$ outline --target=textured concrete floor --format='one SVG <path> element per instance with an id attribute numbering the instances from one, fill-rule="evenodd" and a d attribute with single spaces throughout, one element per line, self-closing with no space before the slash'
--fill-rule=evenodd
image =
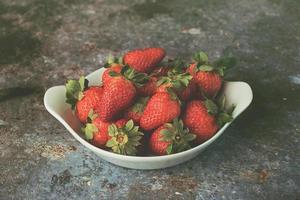
<path id="1" fill-rule="evenodd" d="M 300 199 L 300 140 L 300 0 L 281 0 L 230 0 L 226 1 L 216 0 L 162 0 L 158 1 L 74 0 L 0 0 L 0 199 L 175 199 Z M 170 56 L 180 55 L 185 58 L 198 49 L 203 49 L 214 59 L 222 55 L 230 54 L 239 60 L 238 64 L 227 76 L 227 80 L 244 80 L 252 86 L 254 91 L 254 103 L 223 135 L 220 139 L 194 160 L 170 169 L 150 171 L 129 170 L 112 165 L 102 160 L 75 141 L 65 129 L 45 111 L 42 100 L 46 88 L 63 83 L 68 79 L 77 77 L 82 74 L 88 74 L 101 66 L 109 53 L 119 54 L 130 49 L 150 46 L 160 46 L 165 48 Z"/>

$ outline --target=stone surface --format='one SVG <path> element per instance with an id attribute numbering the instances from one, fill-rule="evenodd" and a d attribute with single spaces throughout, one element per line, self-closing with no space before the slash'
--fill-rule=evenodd
<path id="1" fill-rule="evenodd" d="M 169 199 L 300 199 L 300 144 L 299 140 L 300 126 L 300 2 L 296 0 L 283 1 L 275 0 L 230 0 L 226 1 L 216 0 L 172 0 L 117 1 L 112 0 L 0 0 L 0 199 Z M 203 49 L 214 59 L 226 54 L 232 55 L 239 60 L 238 64 L 227 76 L 227 80 L 242 80 L 248 82 L 254 90 L 254 101 L 250 108 L 225 132 L 223 136 L 208 149 L 196 158 L 184 164 L 169 169 L 149 171 L 130 170 L 114 166 L 102 160 L 79 144 L 56 120 L 47 113 L 43 105 L 43 94 L 48 87 L 65 83 L 67 79 L 90 73 L 101 66 L 109 53 L 118 55 L 130 49 L 150 46 L 160 46 L 166 49 L 170 57 L 179 55 L 186 59 L 197 49 Z"/>

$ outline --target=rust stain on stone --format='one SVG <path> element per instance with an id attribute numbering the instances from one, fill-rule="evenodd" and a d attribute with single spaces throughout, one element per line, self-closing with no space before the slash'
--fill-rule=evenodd
<path id="1" fill-rule="evenodd" d="M 167 179 L 167 183 L 174 186 L 178 189 L 180 190 L 181 189 L 189 189 L 191 190 L 197 187 L 198 185 L 197 181 L 193 178 L 192 177 L 178 176 L 171 176 L 171 177 Z"/>
<path id="2" fill-rule="evenodd" d="M 240 178 L 246 180 L 248 180 L 254 182 L 263 183 L 267 181 L 267 180 L 270 176 L 270 172 L 269 172 L 265 169 L 261 169 L 263 170 L 255 171 L 248 170 L 240 173 Z"/>
<path id="3" fill-rule="evenodd" d="M 66 146 L 59 144 L 55 144 L 49 145 L 51 144 L 47 144 L 41 143 L 43 144 L 35 144 L 32 151 L 37 153 L 39 154 L 43 157 L 45 157 L 53 159 L 61 159 L 65 157 L 65 154 L 74 151 L 76 151 L 76 147 L 74 146 Z"/>
<path id="4" fill-rule="evenodd" d="M 173 198 L 177 199 L 178 195 L 183 195 L 188 199 L 194 199 L 196 195 L 196 188 L 200 185 L 194 177 L 183 176 L 181 175 L 176 176 L 174 175 L 170 175 L 172 176 L 168 176 L 158 177 L 156 176 L 151 179 L 150 183 L 137 183 L 130 186 L 129 194 L 128 195 L 128 199 L 134 199 L 138 198 L 137 193 L 142 194 L 150 194 L 150 196 L 153 197 L 148 199 L 164 199 Z"/>

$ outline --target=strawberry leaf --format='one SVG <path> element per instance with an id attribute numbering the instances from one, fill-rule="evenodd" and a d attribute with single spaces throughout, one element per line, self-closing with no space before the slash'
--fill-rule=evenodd
<path id="1" fill-rule="evenodd" d="M 129 131 L 133 129 L 134 125 L 134 124 L 133 120 L 129 120 L 126 124 L 125 127 L 127 131 Z"/>
<path id="2" fill-rule="evenodd" d="M 224 73 L 225 67 L 220 67 L 216 69 L 216 70 L 220 76 L 224 76 Z"/>
<path id="3" fill-rule="evenodd" d="M 86 80 L 82 75 L 78 81 L 76 80 L 68 80 L 66 84 L 66 103 L 70 104 L 72 108 L 73 109 L 74 109 L 77 102 L 77 101 L 82 99 L 83 97 L 83 92 L 88 86 L 88 80 Z"/>
<path id="4" fill-rule="evenodd" d="M 91 121 L 93 121 L 98 115 L 94 113 L 93 109 L 92 108 L 89 112 L 88 116 L 88 120 Z"/>
<path id="5" fill-rule="evenodd" d="M 91 123 L 87 123 L 85 127 L 84 126 L 83 131 L 85 134 L 86 139 L 89 140 L 93 139 L 93 137 L 94 133 L 98 132 L 98 128 L 93 124 Z"/>
<path id="6" fill-rule="evenodd" d="M 193 59 L 197 62 L 203 64 L 207 64 L 208 62 L 208 58 L 207 54 L 202 51 L 201 51 L 199 52 L 198 52 L 193 55 Z"/>
<path id="7" fill-rule="evenodd" d="M 111 54 L 110 53 L 107 59 L 107 63 L 109 64 L 113 64 L 115 61 L 115 60 L 114 56 Z"/>
<path id="8" fill-rule="evenodd" d="M 111 148 L 112 147 L 116 145 L 117 143 L 115 139 L 116 138 L 112 139 L 111 139 L 107 141 L 106 146 L 107 147 Z"/>
<path id="9" fill-rule="evenodd" d="M 222 66 L 226 68 L 227 69 L 234 67 L 237 63 L 237 59 L 231 56 L 226 56 L 228 57 L 223 57 L 214 62 L 214 65 L 218 67 L 222 67 Z"/>
<path id="10" fill-rule="evenodd" d="M 177 95 L 172 88 L 168 88 L 166 89 L 170 96 L 172 100 L 176 100 L 177 101 L 181 104 L 181 102 Z"/>
<path id="11" fill-rule="evenodd" d="M 166 150 L 166 151 L 168 155 L 172 153 L 172 151 L 173 145 L 171 144 L 169 144 Z"/>
<path id="12" fill-rule="evenodd" d="M 235 108 L 235 105 L 231 105 L 231 107 L 225 111 L 227 112 L 225 113 L 229 113 L 231 116 Z M 225 110 L 225 109 L 224 108 L 224 110 Z"/>
<path id="13" fill-rule="evenodd" d="M 188 87 L 189 83 L 191 79 L 180 79 L 180 81 L 184 87 Z"/>
<path id="14" fill-rule="evenodd" d="M 123 64 L 123 57 L 121 55 L 118 59 L 118 63 L 121 64 Z"/>
<path id="15" fill-rule="evenodd" d="M 225 110 L 226 103 L 226 99 L 224 95 L 223 96 L 219 98 L 217 102 L 220 110 L 223 111 Z"/>
<path id="16" fill-rule="evenodd" d="M 109 137 L 110 135 L 111 137 L 115 136 L 115 132 L 116 133 L 118 129 L 116 125 L 115 124 L 111 124 L 108 128 Z"/>
<path id="17" fill-rule="evenodd" d="M 172 82 L 170 81 L 172 80 L 168 77 L 164 76 L 162 77 L 156 82 L 156 86 L 158 86 Z"/>
<path id="18" fill-rule="evenodd" d="M 169 65 L 172 69 L 172 71 L 171 69 L 172 73 L 177 74 L 184 73 L 186 64 L 181 60 L 183 59 L 177 58 L 175 59 L 172 61 L 171 61 Z"/>
<path id="19" fill-rule="evenodd" d="M 120 75 L 121 74 L 116 73 L 118 72 L 110 71 L 108 74 L 112 77 L 116 77 Z"/>
<path id="20" fill-rule="evenodd" d="M 221 58 L 214 62 L 214 66 L 216 66 L 216 71 L 222 76 L 224 76 L 226 70 L 227 70 L 233 67 L 237 64 L 237 59 L 231 56 L 229 56 Z"/>
<path id="21" fill-rule="evenodd" d="M 207 109 L 207 111 L 209 114 L 216 115 L 218 112 L 218 108 L 216 104 L 211 100 L 208 99 L 204 101 L 204 104 Z"/>
<path id="22" fill-rule="evenodd" d="M 209 72 L 214 70 L 214 67 L 213 67 L 209 65 L 201 65 L 199 68 L 200 72 L 201 71 Z"/>
<path id="23" fill-rule="evenodd" d="M 107 61 L 104 65 L 104 68 L 108 68 L 112 66 L 114 64 L 122 64 L 122 60 L 121 61 L 120 63 L 120 58 L 115 58 L 113 55 L 109 54 L 108 59 L 107 57 Z M 122 59 L 122 56 L 121 58 Z"/>
<path id="24" fill-rule="evenodd" d="M 122 68 L 121 73 L 126 79 L 130 81 L 138 87 L 140 87 L 147 83 L 149 81 L 149 77 L 146 73 L 142 73 L 138 72 L 132 68 L 131 68 L 127 65 L 126 65 Z"/>
<path id="25" fill-rule="evenodd" d="M 160 141 L 164 141 L 168 142 L 172 141 L 173 137 L 173 133 L 172 133 L 167 129 L 162 129 L 160 132 L 160 133 L 162 136 L 160 139 Z"/>
<path id="26" fill-rule="evenodd" d="M 221 127 L 225 124 L 233 120 L 233 118 L 230 114 L 223 112 L 224 113 L 220 113 L 217 118 L 217 123 L 219 127 Z"/>
<path id="27" fill-rule="evenodd" d="M 188 134 L 183 138 L 187 141 L 194 141 L 192 140 L 196 139 L 196 135 L 194 134 Z"/>
<path id="28" fill-rule="evenodd" d="M 168 123 L 164 124 L 164 128 L 160 132 L 161 136 L 160 141 L 163 141 L 171 143 L 170 144 L 166 150 L 167 154 L 176 153 L 186 150 L 190 148 L 191 148 L 190 142 L 194 140 L 196 137 L 196 135 L 190 133 L 188 129 L 184 128 L 184 125 L 182 121 L 177 118 L 175 119 L 174 119 L 172 123 Z"/>
<path id="29" fill-rule="evenodd" d="M 126 124 L 126 125 L 120 128 L 119 128 L 114 124 L 110 125 L 108 130 L 111 137 L 111 139 L 107 141 L 106 146 L 112 149 L 113 152 L 116 153 L 126 155 L 136 155 L 137 151 L 136 147 L 140 145 L 141 145 L 140 141 L 142 137 L 143 133 L 139 131 L 139 127 L 138 126 L 134 126 L 133 120 L 129 120 Z"/>

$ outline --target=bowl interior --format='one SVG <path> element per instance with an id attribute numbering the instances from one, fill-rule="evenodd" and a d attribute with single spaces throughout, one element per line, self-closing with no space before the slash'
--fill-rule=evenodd
<path id="1" fill-rule="evenodd" d="M 65 103 L 65 86 L 56 86 L 47 90 L 44 97 L 44 103 L 46 108 L 49 112 L 51 114 L 66 127 L 67 130 L 81 143 L 90 149 L 100 154 L 117 157 L 122 156 L 119 158 L 126 157 L 133 157 L 141 159 L 146 160 L 151 158 L 151 156 L 147 157 L 129 156 L 118 155 L 95 147 L 86 141 L 80 131 L 82 125 L 77 118 L 73 113 L 69 105 Z M 226 99 L 226 105 L 227 107 L 235 105 L 235 108 L 233 112 L 233 118 L 235 119 L 240 114 L 248 107 L 251 102 L 253 97 L 251 88 L 247 83 L 243 82 L 225 82 L 222 92 L 222 95 L 225 95 Z M 89 85 L 97 85 L 101 84 L 102 73 L 106 69 L 102 68 L 90 74 L 86 77 L 89 81 Z M 225 125 L 210 139 L 204 143 L 193 148 L 187 151 L 201 149 L 201 146 L 206 146 L 214 141 L 228 126 L 231 122 Z M 158 157 L 173 157 L 177 154 L 173 154 L 174 155 L 160 156 Z M 153 159 L 157 158 L 157 156 L 152 156 Z M 184 153 L 182 152 L 178 154 Z"/>

